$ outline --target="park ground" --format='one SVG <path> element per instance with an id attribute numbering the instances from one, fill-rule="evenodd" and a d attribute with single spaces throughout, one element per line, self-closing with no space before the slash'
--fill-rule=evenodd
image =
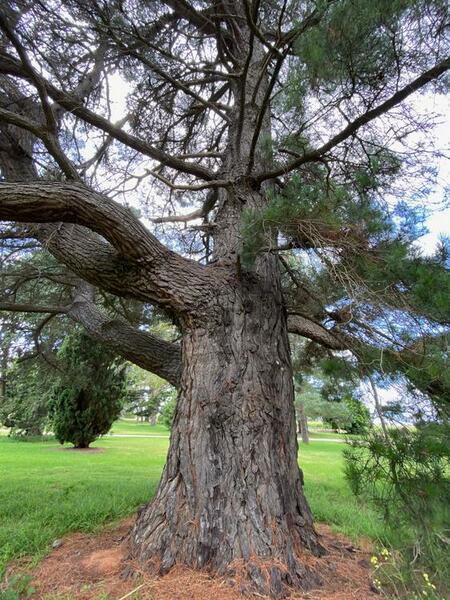
<path id="1" fill-rule="evenodd" d="M 144 583 L 134 580 L 123 583 L 116 571 L 122 559 L 123 539 L 134 512 L 155 493 L 167 452 L 170 433 L 163 427 L 129 421 L 115 422 L 111 432 L 93 444 L 94 451 L 74 451 L 68 446 L 62 447 L 54 440 L 24 442 L 2 435 L 0 439 L 0 576 L 9 581 L 9 591 L 0 592 L 0 600 L 15 600 L 22 595 L 49 600 L 118 599 L 126 592 L 141 586 L 135 593 L 126 597 L 132 600 L 143 598 L 202 598 L 202 594 L 220 600 L 217 590 L 208 589 L 208 578 L 194 582 L 202 588 L 191 590 L 192 574 L 177 570 L 164 584 L 164 593 L 155 581 Z M 371 509 L 353 496 L 346 483 L 343 473 L 342 440 L 335 434 L 313 431 L 310 445 L 300 444 L 299 461 L 304 471 L 306 492 L 316 520 L 331 552 L 329 566 L 334 562 L 357 594 L 304 596 L 308 598 L 330 598 L 342 600 L 370 597 L 370 556 L 377 543 L 388 535 L 381 521 Z M 102 576 L 75 582 L 76 589 L 67 585 L 67 572 L 88 565 L 99 551 L 97 558 L 106 570 Z M 224 598 L 231 600 L 238 597 L 227 587 Z M 113 576 L 106 593 L 102 584 Z M 362 585 L 366 591 L 362 594 L 357 585 Z M 170 585 L 180 591 L 175 596 Z M 33 576 L 22 575 L 33 571 Z"/>

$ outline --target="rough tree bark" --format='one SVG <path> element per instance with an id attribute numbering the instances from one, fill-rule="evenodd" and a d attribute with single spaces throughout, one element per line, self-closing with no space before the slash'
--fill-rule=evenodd
<path id="1" fill-rule="evenodd" d="M 208 311 L 195 319 L 195 324 L 185 330 L 183 338 L 181 387 L 173 425 L 168 459 L 156 497 L 140 514 L 132 533 L 133 554 L 141 559 L 158 559 L 163 572 L 178 562 L 195 567 L 208 567 L 220 573 L 229 573 L 243 561 L 246 574 L 259 592 L 279 596 L 287 585 L 305 586 L 316 581 L 298 559 L 298 552 L 305 547 L 320 555 L 321 549 L 304 494 L 302 474 L 298 466 L 292 377 L 285 311 L 283 307 L 275 258 L 269 258 L 265 276 L 237 274 L 232 289 L 225 289 L 211 301 Z"/>
<path id="2" fill-rule="evenodd" d="M 134 274 L 131 294 L 151 300 L 157 295 L 176 308 L 182 332 L 180 392 L 167 463 L 156 497 L 140 515 L 132 532 L 132 551 L 137 558 L 155 560 L 163 571 L 178 563 L 211 568 L 212 572 L 231 573 L 242 564 L 249 588 L 279 598 L 289 586 L 304 588 L 317 583 L 316 576 L 301 563 L 300 550 L 308 549 L 316 555 L 322 551 L 302 487 L 302 476 L 298 466 L 292 371 L 287 333 L 287 316 L 282 297 L 278 258 L 270 253 L 259 257 L 251 271 L 241 268 L 237 255 L 242 204 L 255 207 L 266 201 L 263 193 L 257 192 L 247 185 L 237 186 L 223 197 L 213 264 L 203 267 L 173 254 L 160 246 L 148 231 L 136 234 L 137 223 L 112 202 L 84 188 L 70 184 L 3 184 L 0 193 L 0 218 L 25 222 L 58 221 L 86 224 L 92 220 L 91 228 L 106 234 L 111 245 L 105 257 L 113 256 L 113 246 L 121 252 L 121 261 L 129 260 Z M 126 340 L 141 340 L 142 332 L 133 335 L 121 322 L 111 323 L 96 312 L 81 310 L 89 295 L 82 293 L 65 312 L 86 323 L 95 337 L 107 339 L 110 328 L 122 332 Z M 81 276 L 94 278 L 89 261 L 79 261 L 75 243 L 66 258 L 62 247 L 46 246 Z M 159 345 L 147 335 L 140 346 L 155 370 L 159 367 L 151 349 Z M 176 384 L 177 371 L 176 348 L 166 348 L 171 360 L 169 372 Z M 155 247 L 159 260 L 145 262 L 141 257 Z M 63 239 L 70 226 L 63 226 L 57 239 Z M 76 226 L 72 230 L 76 236 L 82 236 Z M 162 263 L 167 270 L 162 278 Z M 189 281 L 191 286 L 180 294 Z"/>
<path id="3" fill-rule="evenodd" d="M 322 551 L 303 490 L 303 479 L 298 464 L 293 382 L 286 313 L 281 292 L 281 281 L 277 257 L 269 254 L 259 258 L 251 272 L 241 268 L 239 259 L 243 207 L 260 208 L 267 203 L 264 187 L 258 191 L 249 182 L 245 172 L 252 163 L 262 170 L 267 161 L 255 143 L 254 134 L 259 118 L 265 134 L 270 134 L 269 116 L 263 107 L 268 82 L 258 76 L 264 57 L 263 47 L 255 41 L 244 90 L 235 89 L 235 97 L 253 98 L 243 112 L 237 104 L 232 115 L 227 150 L 224 160 L 224 173 L 242 181 L 231 189 L 219 191 L 219 206 L 215 220 L 213 262 L 227 269 L 227 284 L 210 291 L 209 302 L 198 312 L 190 310 L 190 319 L 183 322 L 181 387 L 173 426 L 167 462 L 155 499 L 141 512 L 132 533 L 133 554 L 141 559 L 158 559 L 163 572 L 177 563 L 209 568 L 218 573 L 232 573 L 242 562 L 249 589 L 280 598 L 289 586 L 304 588 L 317 583 L 316 576 L 303 565 L 298 553 L 306 548 L 318 556 Z M 250 42 L 248 30 L 243 33 L 242 52 L 246 52 Z"/>

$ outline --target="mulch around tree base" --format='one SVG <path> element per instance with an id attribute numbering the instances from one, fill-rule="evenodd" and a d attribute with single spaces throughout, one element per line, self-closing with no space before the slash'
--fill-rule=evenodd
<path id="1" fill-rule="evenodd" d="M 212 577 L 206 572 L 177 566 L 162 578 L 140 573 L 136 565 L 127 560 L 127 535 L 134 520 L 130 518 L 97 534 L 76 533 L 63 538 L 61 546 L 54 550 L 34 569 L 27 569 L 26 561 L 20 561 L 8 570 L 7 579 L 20 572 L 31 573 L 34 591 L 31 600 L 55 600 L 59 599 L 96 600 L 107 595 L 108 600 L 239 600 L 249 599 L 239 593 L 237 586 L 231 587 L 227 580 Z M 290 596 L 291 600 L 371 600 L 380 599 L 370 589 L 371 578 L 370 567 L 370 548 L 357 548 L 344 536 L 333 533 L 327 525 L 319 524 L 317 528 L 322 537 L 321 541 L 329 553 L 325 557 L 318 559 L 307 556 L 308 565 L 317 570 L 323 581 L 322 588 L 301 594 L 297 593 Z M 135 575 L 123 578 L 127 572 Z M 254 598 L 263 598 L 260 594 Z"/>

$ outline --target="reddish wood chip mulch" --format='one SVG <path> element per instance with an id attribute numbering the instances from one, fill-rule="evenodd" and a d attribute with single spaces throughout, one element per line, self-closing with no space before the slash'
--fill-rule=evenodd
<path id="1" fill-rule="evenodd" d="M 28 569 L 25 560 L 10 567 L 7 577 L 18 572 L 31 572 L 35 593 L 31 596 L 32 600 L 62 599 L 73 598 L 77 600 L 96 600 L 103 594 L 107 594 L 109 599 L 116 600 L 126 597 L 131 600 L 243 600 L 244 596 L 225 579 L 211 577 L 207 572 L 180 567 L 176 567 L 163 577 L 153 576 L 140 572 L 139 567 L 128 560 L 127 535 L 134 519 L 128 519 L 113 527 L 109 527 L 98 534 L 77 533 L 65 537 L 61 546 L 54 550 L 33 570 Z M 290 595 L 291 600 L 372 600 L 380 598 L 370 590 L 370 547 L 357 548 L 344 536 L 333 533 L 327 525 L 319 524 L 317 528 L 328 553 L 325 557 L 318 559 L 305 555 L 305 562 L 319 573 L 324 583 L 320 589 Z M 134 576 L 124 577 L 125 572 Z M 264 597 L 255 593 L 254 598 Z M 126 596 L 137 588 L 136 592 Z"/>

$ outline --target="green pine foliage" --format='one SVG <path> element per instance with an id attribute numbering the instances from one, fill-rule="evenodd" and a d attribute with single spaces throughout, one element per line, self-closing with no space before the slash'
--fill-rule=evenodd
<path id="1" fill-rule="evenodd" d="M 352 440 L 349 447 L 344 451 L 346 476 L 354 493 L 366 501 L 372 502 L 379 511 L 385 522 L 397 536 L 398 542 L 396 552 L 402 559 L 396 561 L 401 571 L 401 577 L 407 580 L 406 589 L 414 589 L 417 573 L 432 573 L 436 585 L 436 598 L 447 597 L 450 576 L 448 558 L 448 533 L 450 521 L 450 431 L 448 422 L 437 420 L 417 423 L 415 428 L 392 427 L 383 431 L 374 429 L 360 440 Z M 386 586 L 393 588 L 393 578 L 388 564 L 381 572 L 386 579 Z M 398 572 L 394 578 L 396 584 L 400 578 Z"/>
<path id="2" fill-rule="evenodd" d="M 321 88 L 331 93 L 335 89 L 344 85 L 376 89 L 395 75 L 398 65 L 411 59 L 413 51 L 406 37 L 399 35 L 400 26 L 414 36 L 415 41 L 414 50 L 415 66 L 426 63 L 426 35 L 433 35 L 439 27 L 439 15 L 445 16 L 446 3 L 442 0 L 348 0 L 344 0 L 333 4 L 320 24 L 299 38 L 296 48 L 297 54 L 302 59 L 299 68 L 305 81 L 314 89 Z M 328 4 L 325 0 L 318 4 L 318 9 Z M 392 42 L 396 34 L 396 45 Z"/>
<path id="3" fill-rule="evenodd" d="M 125 381 L 125 369 L 123 363 L 102 345 L 96 342 L 85 333 L 76 329 L 65 339 L 58 353 L 60 365 L 57 381 L 52 389 L 50 405 L 50 413 L 53 431 L 60 443 L 71 442 L 76 448 L 86 448 L 99 436 L 107 433 L 121 412 Z"/>
<path id="4" fill-rule="evenodd" d="M 361 345 L 357 350 L 359 357 L 360 363 L 365 369 L 375 372 L 381 372 L 386 380 L 394 380 L 400 377 L 404 377 L 412 395 L 416 391 L 429 397 L 435 409 L 442 418 L 449 418 L 450 394 L 450 373 L 448 367 L 448 335 L 444 331 L 441 334 L 422 339 L 416 343 L 408 343 L 402 350 L 396 350 Z"/>
<path id="5" fill-rule="evenodd" d="M 373 200 L 373 193 L 384 184 L 386 179 L 390 178 L 398 172 L 400 165 L 395 155 L 385 151 L 370 159 L 369 167 L 356 169 L 347 180 L 331 180 L 328 171 L 322 167 L 311 168 L 307 174 L 301 172 L 292 176 L 289 182 L 281 191 L 272 193 L 269 203 L 262 211 L 247 210 L 243 219 L 243 223 L 241 260 L 244 266 L 251 268 L 259 252 L 270 250 L 274 236 L 280 234 L 288 241 L 296 242 L 305 249 L 335 244 L 338 236 L 342 242 L 342 229 L 346 229 L 349 239 L 349 245 L 353 247 L 359 242 L 366 247 L 370 244 L 374 245 L 381 239 L 385 239 L 394 230 L 394 224 L 386 215 L 384 209 Z"/>
<path id="6" fill-rule="evenodd" d="M 31 359 L 23 362 L 17 362 L 7 371 L 6 397 L 0 399 L 0 423 L 5 427 L 10 428 L 12 435 L 31 437 L 42 436 L 48 420 L 48 403 L 49 399 L 48 392 L 50 376 L 48 365 L 43 364 L 43 360 Z"/>

